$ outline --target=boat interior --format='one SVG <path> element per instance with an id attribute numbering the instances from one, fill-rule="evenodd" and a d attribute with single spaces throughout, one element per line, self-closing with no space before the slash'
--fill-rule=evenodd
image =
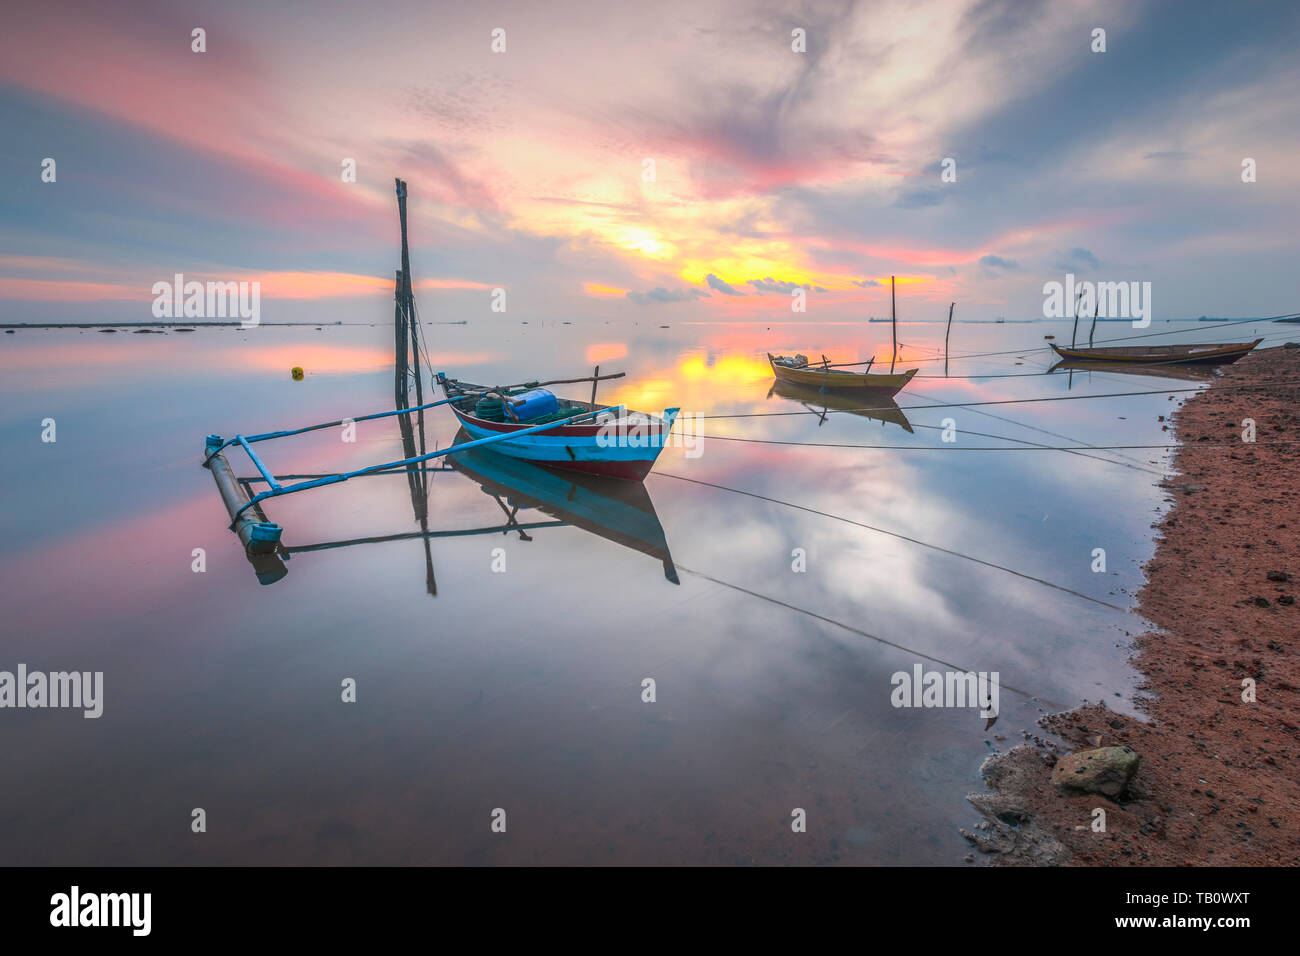
<path id="1" fill-rule="evenodd" d="M 594 418 L 581 424 L 602 423 L 631 419 L 647 418 L 652 422 L 661 420 L 658 416 L 629 411 L 622 407 L 556 396 L 553 407 L 548 403 L 534 407 L 527 402 L 515 405 L 515 414 L 508 417 L 502 396 L 514 400 L 540 392 L 551 393 L 534 382 L 508 387 L 486 386 L 445 378 L 440 381 L 448 398 L 457 399 L 450 404 L 458 411 L 482 420 L 494 422 L 510 421 L 528 425 L 538 425 L 550 420 L 560 420 L 580 413 L 596 411 Z"/>

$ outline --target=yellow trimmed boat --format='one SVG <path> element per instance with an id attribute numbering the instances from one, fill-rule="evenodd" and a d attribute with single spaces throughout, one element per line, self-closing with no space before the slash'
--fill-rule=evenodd
<path id="1" fill-rule="evenodd" d="M 868 365 L 868 371 L 858 372 L 846 371 L 844 366 L 831 365 L 823 358 L 823 362 L 810 364 L 805 356 L 777 356 L 767 353 L 770 366 L 777 380 L 803 386 L 811 386 L 825 391 L 868 390 L 892 395 L 901 390 L 918 371 L 914 368 L 896 374 L 874 373 L 869 371 L 872 362 L 846 364 L 851 365 Z"/>

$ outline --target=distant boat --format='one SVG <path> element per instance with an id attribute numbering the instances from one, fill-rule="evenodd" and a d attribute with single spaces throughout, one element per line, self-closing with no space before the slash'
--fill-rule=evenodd
<path id="1" fill-rule="evenodd" d="M 845 363 L 851 365 L 868 365 L 868 371 L 852 372 L 826 362 L 810 364 L 805 356 L 797 355 L 793 357 L 777 356 L 767 353 L 770 366 L 777 380 L 800 385 L 811 386 L 828 391 L 868 390 L 891 395 L 901 390 L 917 372 L 915 368 L 899 373 L 871 373 L 869 369 L 872 363 Z"/>
<path id="2" fill-rule="evenodd" d="M 448 378 L 443 372 L 436 377 L 462 427 L 476 439 L 495 437 L 504 433 L 528 431 L 517 439 L 499 440 L 492 445 L 499 453 L 553 468 L 639 481 L 649 473 L 667 440 L 679 408 L 668 409 L 660 416 L 585 401 L 561 399 L 539 384 L 563 384 L 555 382 L 506 387 L 477 385 Z M 549 420 L 557 421 L 554 429 L 535 430 Z M 590 418 L 584 422 L 569 421 L 576 417 Z M 589 378 L 569 381 L 593 381 Z"/>
<path id="3" fill-rule="evenodd" d="M 1185 345 L 1073 348 L 1050 343 L 1051 348 L 1064 359 L 1093 362 L 1151 364 L 1229 363 L 1236 361 L 1256 347 L 1264 339 L 1258 338 L 1250 343 L 1212 343 Z"/>

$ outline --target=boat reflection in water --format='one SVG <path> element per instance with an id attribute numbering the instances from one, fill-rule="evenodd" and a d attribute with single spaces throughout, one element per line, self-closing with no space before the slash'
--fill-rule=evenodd
<path id="1" fill-rule="evenodd" d="M 642 483 L 550 469 L 482 448 L 448 456 L 452 468 L 479 483 L 483 491 L 495 499 L 511 522 L 520 509 L 534 509 L 558 519 L 561 524 L 578 528 L 660 560 L 667 580 L 675 584 L 679 582 L 662 527 L 649 494 Z M 456 445 L 473 438 L 462 429 L 455 438 Z M 521 532 L 521 540 L 531 540 L 527 535 Z"/>
<path id="2" fill-rule="evenodd" d="M 273 554 L 249 556 L 261 584 L 272 584 L 287 573 L 283 562 L 299 554 L 369 544 L 408 540 L 424 540 L 427 592 L 437 596 L 430 543 L 432 539 L 517 533 L 522 541 L 534 541 L 533 534 L 546 527 L 575 527 L 660 560 L 667 581 L 679 583 L 663 529 L 649 495 L 642 483 L 549 469 L 482 448 L 458 453 L 431 467 L 412 466 L 367 477 L 392 477 L 404 472 L 411 487 L 414 516 L 419 530 L 294 546 L 282 544 Z M 464 529 L 429 530 L 428 473 L 440 471 L 456 471 L 477 483 L 501 508 L 504 519 L 500 524 Z M 547 520 L 520 521 L 519 511 L 539 510 Z M 473 440 L 463 429 L 456 436 L 455 445 Z M 247 491 L 263 478 L 240 478 Z M 322 476 L 277 476 L 302 479 Z"/>
<path id="3" fill-rule="evenodd" d="M 799 403 L 820 416 L 818 422 L 819 427 L 824 424 L 829 411 L 844 412 L 896 425 L 911 433 L 913 429 L 901 408 L 890 395 L 864 389 L 861 394 L 845 394 L 823 391 L 817 387 L 789 382 L 777 379 L 767 394 L 769 399 L 773 394 Z"/>
<path id="4" fill-rule="evenodd" d="M 1160 364 L 1110 363 L 1094 361 L 1060 360 L 1049 369 L 1048 373 L 1068 372 L 1072 383 L 1073 373 L 1091 372 L 1145 376 L 1193 382 L 1208 382 L 1214 379 L 1218 374 L 1217 366 L 1209 364 L 1190 364 L 1182 363 Z"/>

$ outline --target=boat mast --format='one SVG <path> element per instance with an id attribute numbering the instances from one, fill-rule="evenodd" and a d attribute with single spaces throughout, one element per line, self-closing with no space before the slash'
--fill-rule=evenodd
<path id="1" fill-rule="evenodd" d="M 395 309 L 395 392 L 396 408 L 406 407 L 406 397 L 408 389 L 409 353 L 408 339 L 409 309 L 409 255 L 407 239 L 406 196 L 406 182 L 395 178 L 401 237 L 401 267 L 396 274 Z"/>
<path id="2" fill-rule="evenodd" d="M 414 459 L 426 453 L 418 324 L 415 314 L 409 260 L 406 205 L 407 183 L 395 178 L 401 236 L 401 269 L 397 272 L 395 322 L 395 409 L 402 410 L 410 408 L 409 400 L 410 372 L 412 359 L 414 363 L 418 418 L 414 429 L 409 414 L 398 415 L 398 421 L 405 459 Z M 425 556 L 427 593 L 436 597 L 437 589 L 428 533 L 428 473 L 421 465 L 409 464 L 406 469 L 414 517 L 422 531 Z M 418 446 L 415 438 L 418 427 Z"/>
<path id="3" fill-rule="evenodd" d="M 891 327 L 893 343 L 893 350 L 891 354 L 891 373 L 893 375 L 897 351 L 896 316 L 895 285 L 895 277 L 891 274 Z"/>

